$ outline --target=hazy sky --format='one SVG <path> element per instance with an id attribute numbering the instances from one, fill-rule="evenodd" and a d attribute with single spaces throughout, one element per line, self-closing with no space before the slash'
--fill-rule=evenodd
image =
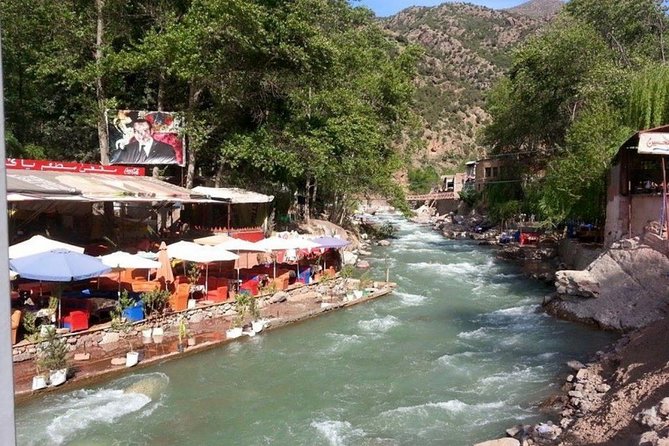
<path id="1" fill-rule="evenodd" d="M 392 15 L 412 5 L 425 6 L 432 6 L 441 4 L 447 2 L 444 0 L 350 0 L 354 6 L 365 6 L 374 11 L 377 16 L 382 17 Z M 493 9 L 498 9 L 514 7 L 528 0 L 466 0 L 469 3 L 486 6 Z"/>

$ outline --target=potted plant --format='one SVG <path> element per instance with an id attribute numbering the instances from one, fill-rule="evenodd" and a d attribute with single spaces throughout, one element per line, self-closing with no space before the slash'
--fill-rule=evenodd
<path id="1" fill-rule="evenodd" d="M 67 377 L 67 361 L 68 345 L 62 338 L 57 335 L 55 328 L 50 327 L 45 330 L 45 336 L 43 336 L 38 348 L 38 361 L 37 359 L 38 370 L 49 370 L 49 386 L 57 386 L 65 382 Z"/>
<path id="2" fill-rule="evenodd" d="M 248 307 L 248 301 L 250 297 L 244 293 L 240 294 L 237 294 L 235 298 L 235 306 L 236 316 L 233 318 L 231 326 L 226 332 L 226 337 L 229 339 L 233 339 L 241 336 L 244 321 Z"/>
<path id="3" fill-rule="evenodd" d="M 256 298 L 252 297 L 249 297 L 248 306 L 247 304 L 248 313 L 252 319 L 252 329 L 254 333 L 258 333 L 262 331 L 264 327 L 265 322 L 260 319 L 261 313 L 260 315 L 260 310 L 258 306 Z"/>
<path id="4" fill-rule="evenodd" d="M 131 367 L 137 364 L 139 359 L 139 352 L 134 351 L 130 331 L 131 333 L 131 324 L 126 315 L 126 310 L 135 304 L 129 297 L 128 293 L 125 289 L 119 298 L 116 308 L 112 312 L 111 328 L 123 334 L 123 335 L 128 343 L 128 351 L 126 354 L 125 363 L 126 367 Z"/>
<path id="5" fill-rule="evenodd" d="M 181 354 L 184 350 L 184 341 L 188 335 L 188 331 L 186 318 L 182 316 L 179 320 L 178 325 L 178 350 Z"/>
<path id="6" fill-rule="evenodd" d="M 200 279 L 201 275 L 201 271 L 199 265 L 193 262 L 187 272 L 187 278 L 189 285 L 189 299 L 187 304 L 187 308 L 191 309 L 195 307 L 196 302 L 193 296 L 196 286 Z"/>

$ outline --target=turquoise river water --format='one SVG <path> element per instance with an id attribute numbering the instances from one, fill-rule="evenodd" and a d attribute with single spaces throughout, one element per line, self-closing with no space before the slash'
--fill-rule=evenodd
<path id="1" fill-rule="evenodd" d="M 465 445 L 502 436 L 503 430 L 519 422 L 528 423 L 547 419 L 538 409 L 539 401 L 557 389 L 558 380 L 566 374 L 565 362 L 570 359 L 586 360 L 592 353 L 614 339 L 609 335 L 553 319 L 539 312 L 541 299 L 550 289 L 521 275 L 514 266 L 495 261 L 491 250 L 471 242 L 444 240 L 439 234 L 396 217 L 385 216 L 399 228 L 398 238 L 388 248 L 374 248 L 372 277 L 384 278 L 386 265 L 399 288 L 392 295 L 188 357 L 160 364 L 91 388 L 41 397 L 17 408 L 17 433 L 19 445 L 447 445 Z"/>

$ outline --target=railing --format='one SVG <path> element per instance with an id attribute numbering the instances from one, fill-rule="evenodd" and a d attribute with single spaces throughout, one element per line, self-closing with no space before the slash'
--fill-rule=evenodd
<path id="1" fill-rule="evenodd" d="M 407 201 L 414 201 L 437 200 L 455 200 L 456 196 L 454 192 L 451 191 L 447 192 L 442 192 L 426 194 L 411 195 L 407 195 L 406 198 Z"/>

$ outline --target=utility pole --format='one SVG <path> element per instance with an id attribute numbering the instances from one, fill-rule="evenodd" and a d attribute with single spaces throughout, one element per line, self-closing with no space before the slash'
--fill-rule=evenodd
<path id="1" fill-rule="evenodd" d="M 11 312 L 11 302 L 9 298 L 0 299 L 0 327 L 6 327 L 0 331 L 0 435 L 1 443 L 7 445 L 16 445 L 16 436 L 14 416 L 14 389 L 12 348 L 10 316 Z M 6 158 L 4 112 L 4 95 L 1 44 L 0 47 L 0 174 L 0 197 L 6 197 L 0 200 L 0 296 L 10 296 L 9 277 L 8 240 L 6 168 L 5 162 Z"/>

